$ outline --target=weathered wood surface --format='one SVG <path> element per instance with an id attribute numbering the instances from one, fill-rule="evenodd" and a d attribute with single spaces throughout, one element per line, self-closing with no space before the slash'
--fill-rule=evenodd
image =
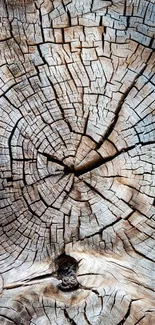
<path id="1" fill-rule="evenodd" d="M 1 173 L 0 194 L 0 273 L 0 325 L 64 325 L 68 324 L 79 325 L 155 325 L 155 320 L 155 189 L 155 81 L 154 77 L 155 67 L 155 4 L 154 0 L 115 0 L 111 1 L 95 0 L 0 0 L 0 169 Z M 65 257 L 60 254 L 66 254 L 73 258 L 64 263 Z"/>

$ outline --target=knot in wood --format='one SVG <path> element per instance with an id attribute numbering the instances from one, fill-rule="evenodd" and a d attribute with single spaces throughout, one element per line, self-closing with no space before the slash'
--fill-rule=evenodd
<path id="1" fill-rule="evenodd" d="M 69 274 L 68 276 L 64 276 L 62 279 L 62 283 L 61 283 L 57 286 L 62 290 L 67 290 L 65 291 L 70 290 L 77 289 L 79 284 L 75 275 L 71 275 Z"/>
<path id="2" fill-rule="evenodd" d="M 68 290 L 77 289 L 79 284 L 77 279 L 76 276 L 77 266 L 78 264 L 76 260 L 68 255 L 63 254 L 57 259 L 58 267 L 59 265 L 57 272 L 58 279 L 60 279 L 63 281 L 57 286 L 62 290 Z"/>

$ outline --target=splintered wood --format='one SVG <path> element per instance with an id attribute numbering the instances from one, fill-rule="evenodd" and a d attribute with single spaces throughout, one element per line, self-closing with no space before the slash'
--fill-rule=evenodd
<path id="1" fill-rule="evenodd" d="M 155 325 L 155 320 L 155 76 L 155 0 L 0 0 L 0 202 L 0 325 L 137 325 Z"/>

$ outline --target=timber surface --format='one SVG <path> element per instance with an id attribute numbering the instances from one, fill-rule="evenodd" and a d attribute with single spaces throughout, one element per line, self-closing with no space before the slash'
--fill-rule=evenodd
<path id="1" fill-rule="evenodd" d="M 155 76 L 155 0 L 35 0 L 0 0 L 0 197 L 0 325 L 137 325 L 155 325 Z"/>

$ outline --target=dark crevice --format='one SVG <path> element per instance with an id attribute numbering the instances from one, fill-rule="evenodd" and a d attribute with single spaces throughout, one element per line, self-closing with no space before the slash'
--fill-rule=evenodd
<path id="1" fill-rule="evenodd" d="M 101 16 L 100 15 L 99 26 L 103 26 L 102 23 L 103 17 Z"/>
<path id="2" fill-rule="evenodd" d="M 111 205 L 115 205 L 114 204 L 111 200 L 106 197 L 99 191 L 94 187 L 86 181 L 83 181 L 93 192 L 97 194 L 101 197 L 106 201 L 110 203 Z M 120 217 L 116 219 L 118 220 L 117 221 L 123 218 Z"/>
<path id="3" fill-rule="evenodd" d="M 41 10 L 39 7 L 38 9 L 35 3 L 35 5 L 36 7 L 39 12 L 40 28 L 41 32 L 42 40 L 43 44 L 45 41 L 44 32 L 43 28 L 42 17 Z"/>
<path id="4" fill-rule="evenodd" d="M 53 274 L 52 273 L 48 273 L 50 274 L 39 275 L 33 278 L 28 280 L 29 283 L 37 280 L 41 280 L 48 279 L 52 276 L 53 278 Z"/>
<path id="5" fill-rule="evenodd" d="M 111 306 L 110 311 L 111 312 L 116 302 L 117 291 L 116 291 L 113 298 L 113 302 Z"/>
<path id="6" fill-rule="evenodd" d="M 49 154 L 42 152 L 38 151 L 38 153 L 47 158 L 47 160 L 57 164 L 64 167 L 67 167 L 62 161 L 56 158 Z"/>
<path id="7" fill-rule="evenodd" d="M 91 1 L 90 12 L 93 12 L 94 0 Z"/>
<path id="8" fill-rule="evenodd" d="M 38 153 L 47 158 L 47 161 L 50 161 L 59 165 L 65 168 L 64 169 L 63 171 L 65 175 L 67 175 L 71 173 L 75 173 L 74 167 L 73 165 L 71 166 L 67 166 L 67 165 L 63 163 L 64 162 L 56 158 L 49 154 L 43 152 L 43 153 L 38 151 Z"/>
<path id="9" fill-rule="evenodd" d="M 153 49 L 153 45 L 155 38 L 155 36 L 153 36 L 150 41 L 149 45 L 147 46 L 151 49 Z"/>
<path id="10" fill-rule="evenodd" d="M 82 241 L 86 239 L 92 238 L 97 235 L 101 235 L 103 231 L 110 227 L 114 226 L 116 223 L 121 222 L 119 221 L 124 219 L 120 218 L 118 219 L 117 219 L 109 224 L 107 226 L 103 227 L 97 231 L 92 233 L 93 234 L 91 234 L 87 236 L 82 237 L 84 238 L 79 239 L 79 241 Z"/>
<path id="11" fill-rule="evenodd" d="M 42 300 L 42 305 L 44 313 L 46 316 L 48 320 L 49 324 L 51 324 L 52 325 L 51 320 L 47 312 L 46 311 L 45 306 L 44 297 L 42 297 L 41 302 Z"/>
<path id="12" fill-rule="evenodd" d="M 13 282 L 5 285 L 4 288 L 6 290 L 10 290 L 12 289 L 21 287 L 26 286 L 30 286 L 34 284 L 35 284 L 35 286 L 37 281 L 38 283 L 42 280 L 51 280 L 51 283 L 53 278 L 57 278 L 54 272 L 52 274 L 52 272 L 48 274 L 39 275 L 30 279 L 26 279 L 25 281 L 25 279 L 22 281 Z"/>
<path id="13" fill-rule="evenodd" d="M 127 30 L 130 26 L 130 16 L 126 16 L 126 28 Z"/>
<path id="14" fill-rule="evenodd" d="M 11 174 L 13 171 L 12 172 L 13 165 L 13 159 L 11 146 L 11 142 L 14 135 L 16 129 L 19 122 L 23 117 L 21 117 L 15 124 L 13 128 L 9 138 L 8 141 L 9 154 L 10 160 L 10 164 Z"/>
<path id="15" fill-rule="evenodd" d="M 117 325 L 121 325 L 125 324 L 126 321 L 130 314 L 131 310 L 132 303 L 141 299 L 135 299 L 131 300 L 131 302 L 129 304 L 127 311 L 122 320 L 118 323 L 117 324 Z"/>
<path id="16" fill-rule="evenodd" d="M 87 317 L 86 312 L 87 303 L 85 303 L 84 310 L 84 317 L 88 325 L 92 325 L 89 321 Z"/>
<path id="17" fill-rule="evenodd" d="M 7 182 L 13 182 L 13 177 L 9 177 L 5 180 L 7 180 Z"/>
<path id="18" fill-rule="evenodd" d="M 118 120 L 120 111 L 121 111 L 122 105 L 124 104 L 125 100 L 134 86 L 137 81 L 138 78 L 142 75 L 145 70 L 147 66 L 147 63 L 151 57 L 152 53 L 153 52 L 151 52 L 147 60 L 147 61 L 143 67 L 140 71 L 135 77 L 133 81 L 132 81 L 130 85 L 126 90 L 119 101 L 115 111 L 115 116 L 112 122 L 108 128 L 104 136 L 98 144 L 96 148 L 97 149 L 99 149 L 103 143 L 105 139 L 109 139 L 108 138 L 114 129 Z"/>
<path id="19" fill-rule="evenodd" d="M 69 322 L 69 323 L 73 325 L 77 325 L 77 324 L 69 315 L 66 309 L 64 309 L 64 314 L 66 318 Z"/>
<path id="20" fill-rule="evenodd" d="M 71 15 L 69 10 L 67 10 L 68 22 L 68 27 L 71 27 L 72 25 L 71 19 Z"/>
<path id="21" fill-rule="evenodd" d="M 100 156 L 98 156 L 98 158 L 88 162 L 87 163 L 85 166 L 82 165 L 78 167 L 75 167 L 75 170 L 73 171 L 75 175 L 76 177 L 77 175 L 77 177 L 82 175 L 99 167 L 104 163 L 106 162 L 106 159 L 105 159 Z"/>
<path id="22" fill-rule="evenodd" d="M 60 160 L 50 155 L 50 154 L 38 152 L 47 158 L 48 160 L 58 164 L 59 165 L 64 167 L 64 172 L 66 175 L 70 173 L 72 173 L 77 177 L 92 171 L 97 168 L 101 166 L 101 165 L 113 160 L 114 159 L 123 153 L 129 152 L 131 150 L 137 147 L 138 145 L 145 146 L 149 145 L 154 143 L 154 141 L 149 141 L 145 143 L 141 142 L 142 143 L 137 143 L 129 147 L 121 149 L 121 150 L 116 152 L 113 156 L 110 156 L 106 158 L 103 158 L 100 154 L 100 157 L 97 151 L 98 156 L 96 159 L 88 161 L 87 164 L 79 166 L 75 167 L 77 166 L 71 165 L 73 166 L 68 166 L 65 164 Z"/>
<path id="23" fill-rule="evenodd" d="M 12 160 L 19 162 L 21 161 L 26 162 L 36 162 L 36 159 L 34 158 L 28 158 L 22 157 L 24 158 L 15 158 Z"/>
<path id="24" fill-rule="evenodd" d="M 92 273 L 94 272 L 88 272 L 90 273 L 78 274 L 78 277 L 92 275 L 97 275 L 95 276 L 101 275 L 102 276 L 104 274 L 100 273 L 94 273 L 96 272 Z"/>
<path id="25" fill-rule="evenodd" d="M 41 50 L 41 47 L 40 46 L 43 43 L 35 45 L 37 46 L 37 47 L 40 57 L 42 59 L 44 65 L 48 65 L 47 62 L 44 56 L 43 55 Z M 44 44 L 44 43 L 43 44 Z"/>
<path id="26" fill-rule="evenodd" d="M 88 114 L 85 120 L 85 124 L 83 134 L 87 136 L 87 128 L 89 120 L 90 112 L 88 112 Z M 94 140 L 93 139 L 93 141 L 94 141 Z"/>
<path id="27" fill-rule="evenodd" d="M 137 325 L 140 324 L 140 321 L 145 318 L 145 315 L 144 315 L 133 325 Z M 148 325 L 149 325 L 149 324 L 148 323 Z M 150 323 L 150 325 L 151 325 L 151 324 Z"/>
<path id="28" fill-rule="evenodd" d="M 100 156 L 96 159 L 92 160 L 94 161 L 87 162 L 87 165 L 83 166 L 76 167 L 74 171 L 73 169 L 72 171 L 77 177 L 82 175 L 88 172 L 90 172 L 99 167 L 103 164 L 107 163 L 107 162 L 111 161 L 122 154 L 123 153 L 129 152 L 130 150 L 135 149 L 138 145 L 145 146 L 155 143 L 154 141 L 149 141 L 145 143 L 143 142 L 137 143 L 131 146 L 126 148 L 122 148 L 121 150 L 116 152 L 113 156 L 110 156 L 106 158 L 104 158 L 101 156 Z"/>

